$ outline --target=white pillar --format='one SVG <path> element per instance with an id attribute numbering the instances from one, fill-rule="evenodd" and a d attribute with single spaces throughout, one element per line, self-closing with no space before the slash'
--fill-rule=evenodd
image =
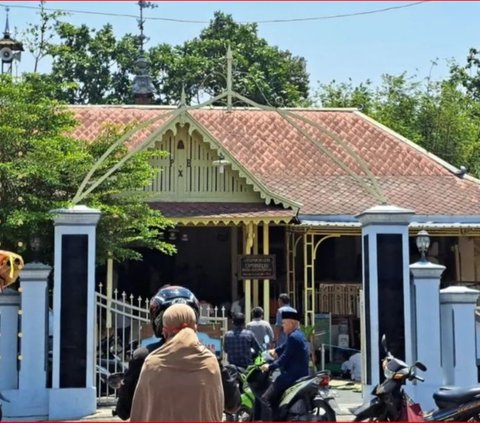
<path id="1" fill-rule="evenodd" d="M 22 312 L 21 319 L 21 355 L 19 377 L 19 389 L 46 389 L 46 367 L 48 336 L 48 311 L 47 280 L 52 268 L 47 265 L 39 263 L 28 263 L 23 270 L 21 276 L 21 308 Z"/>
<path id="2" fill-rule="evenodd" d="M 413 276 L 414 294 L 414 319 L 413 326 L 415 333 L 413 351 L 413 359 L 425 363 L 428 372 L 418 374 L 426 379 L 424 383 L 417 383 L 415 387 L 411 388 L 415 400 L 421 404 L 423 410 L 429 410 L 435 407 L 432 395 L 443 383 L 441 356 L 440 302 L 440 278 L 446 266 L 434 264 L 424 260 L 411 264 L 410 269 Z"/>
<path id="3" fill-rule="evenodd" d="M 380 380 L 380 361 L 383 356 L 380 345 L 380 337 L 386 333 L 388 344 L 392 353 L 399 358 L 410 362 L 412 354 L 411 341 L 411 323 L 408 225 L 412 217 L 413 211 L 392 206 L 376 206 L 363 212 L 357 216 L 362 225 L 363 288 L 363 308 L 365 327 L 365 345 L 362 345 L 362 357 L 364 365 L 362 376 L 363 389 L 364 395 L 368 398 L 372 389 Z"/>
<path id="4" fill-rule="evenodd" d="M 478 373 L 476 364 L 475 317 L 475 310 L 476 304 L 480 291 L 460 286 L 451 286 L 440 291 L 441 315 L 442 359 L 445 384 L 460 386 L 476 385 L 478 382 Z"/>
<path id="5" fill-rule="evenodd" d="M 18 324 L 18 313 L 20 306 L 20 295 L 16 292 L 6 292 L 11 290 L 5 290 L 0 296 L 0 386 L 0 391 L 8 389 L 16 389 L 18 386 L 17 374 L 18 336 L 19 325 Z"/>
<path id="6" fill-rule="evenodd" d="M 49 416 L 51 420 L 59 420 L 74 419 L 94 413 L 96 409 L 96 392 L 94 376 L 96 355 L 95 346 L 95 263 L 96 226 L 100 217 L 100 211 L 84 206 L 76 206 L 70 209 L 54 210 L 55 236 L 54 308 L 54 328 L 52 388 L 50 395 L 50 403 Z"/>
<path id="7" fill-rule="evenodd" d="M 19 420 L 27 419 L 40 420 L 48 420 L 49 400 L 48 391 L 46 387 L 46 378 L 48 351 L 48 312 L 47 279 L 51 271 L 51 266 L 39 263 L 28 263 L 22 271 L 20 278 L 21 305 L 20 318 L 20 349 L 18 357 L 19 368 L 18 377 L 18 390 L 3 390 L 4 395 L 11 401 L 4 404 L 4 415 L 9 418 Z"/>

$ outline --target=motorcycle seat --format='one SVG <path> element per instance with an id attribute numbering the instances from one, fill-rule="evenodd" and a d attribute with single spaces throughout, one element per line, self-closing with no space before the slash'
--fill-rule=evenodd
<path id="1" fill-rule="evenodd" d="M 313 377 L 308 375 L 306 376 L 305 376 L 296 380 L 295 383 L 296 384 L 298 383 L 312 378 Z"/>
<path id="2" fill-rule="evenodd" d="M 448 408 L 458 404 L 466 402 L 476 397 L 480 397 L 480 385 L 475 385 L 468 387 L 441 389 L 433 394 L 434 400 L 438 407 L 442 409 Z"/>

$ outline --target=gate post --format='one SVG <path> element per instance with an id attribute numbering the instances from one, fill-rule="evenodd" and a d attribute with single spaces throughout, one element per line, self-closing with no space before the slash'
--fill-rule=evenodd
<path id="1" fill-rule="evenodd" d="M 6 290 L 0 294 L 0 334 L 2 341 L 0 344 L 0 391 L 4 391 L 8 389 L 18 389 L 17 377 L 18 335 L 19 326 L 18 321 L 18 312 L 20 305 L 20 295 L 16 292 L 8 292 Z"/>
<path id="2" fill-rule="evenodd" d="M 409 244 L 408 225 L 414 212 L 409 210 L 387 205 L 382 205 L 370 208 L 356 216 L 362 225 L 363 288 L 363 321 L 365 325 L 362 343 L 363 374 L 362 379 L 364 396 L 368 399 L 372 387 L 379 383 L 381 367 L 380 360 L 383 356 L 380 343 L 381 335 L 386 334 L 389 348 L 394 356 L 407 361 L 411 361 L 410 277 L 409 272 Z"/>
<path id="3" fill-rule="evenodd" d="M 76 206 L 70 209 L 54 210 L 55 237 L 54 308 L 54 327 L 52 387 L 50 395 L 49 416 L 51 420 L 61 420 L 77 418 L 94 413 L 96 409 L 95 366 L 95 260 L 96 226 L 100 217 L 100 211 L 83 206 Z"/>
<path id="4" fill-rule="evenodd" d="M 444 381 L 445 384 L 461 386 L 473 385 L 478 383 L 478 374 L 476 364 L 476 345 L 475 312 L 476 302 L 479 296 L 480 291 L 461 286 L 451 286 L 440 291 L 442 348 L 442 354 Z"/>
<path id="5" fill-rule="evenodd" d="M 416 355 L 413 359 L 420 361 L 426 365 L 427 371 L 424 382 L 411 387 L 415 393 L 415 400 L 421 404 L 423 410 L 429 410 L 435 407 L 432 395 L 443 383 L 441 350 L 442 346 L 441 337 L 440 312 L 440 278 L 445 269 L 445 266 L 432 263 L 424 259 L 410 265 L 413 282 L 415 292 L 413 308 L 414 312 L 414 322 L 413 327 L 415 331 L 414 348 Z"/>

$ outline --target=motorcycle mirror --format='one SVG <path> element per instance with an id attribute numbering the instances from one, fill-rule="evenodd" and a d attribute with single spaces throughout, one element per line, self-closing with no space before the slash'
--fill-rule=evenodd
<path id="1" fill-rule="evenodd" d="M 419 361 L 415 362 L 414 366 L 420 370 L 426 372 L 424 371 L 428 371 L 427 370 L 426 364 L 425 366 L 422 362 L 417 362 Z"/>
<path id="2" fill-rule="evenodd" d="M 384 348 L 385 353 L 388 353 L 387 343 L 386 339 L 386 335 L 384 333 L 381 338 L 381 343 L 383 350 Z"/>
<path id="3" fill-rule="evenodd" d="M 116 389 L 120 388 L 121 385 L 124 377 L 124 373 L 114 373 L 110 375 L 109 375 L 107 380 L 108 384 L 111 388 Z"/>

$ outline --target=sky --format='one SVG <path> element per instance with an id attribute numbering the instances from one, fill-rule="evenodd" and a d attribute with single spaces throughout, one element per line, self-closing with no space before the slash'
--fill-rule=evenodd
<path id="1" fill-rule="evenodd" d="M 397 75 L 405 71 L 421 80 L 430 75 L 435 79 L 441 79 L 448 74 L 447 62 L 452 59 L 464 64 L 470 47 L 480 48 L 478 20 L 480 16 L 480 2 L 444 1 L 413 2 L 351 1 L 271 1 L 267 2 L 237 1 L 158 1 L 156 9 L 145 9 L 145 33 L 150 39 L 145 47 L 161 43 L 179 44 L 198 35 L 218 10 L 231 14 L 237 22 L 258 22 L 258 34 L 271 44 L 306 59 L 312 90 L 331 81 L 346 82 L 350 77 L 355 84 L 369 79 L 378 84 L 383 73 Z M 126 33 L 138 33 L 137 23 L 133 15 L 138 15 L 138 7 L 136 1 L 47 1 L 46 7 L 109 14 L 113 16 L 78 13 L 72 13 L 64 19 L 76 25 L 84 23 L 91 27 L 100 27 L 110 22 L 119 37 Z M 38 22 L 38 1 L 0 1 L 0 29 L 4 28 L 6 6 L 10 7 L 10 28 L 17 35 L 31 23 Z M 18 72 L 33 70 L 33 57 L 26 51 L 18 68 Z M 336 17 L 331 16 L 369 12 L 375 10 L 379 12 L 352 16 Z M 273 20 L 294 20 L 289 22 L 261 22 Z M 181 22 L 177 20 L 198 21 L 202 23 Z M 43 70 L 48 69 L 48 62 L 43 62 Z M 439 65 L 432 67 L 432 61 L 436 61 Z M 132 15 L 128 17 L 118 15 Z"/>

